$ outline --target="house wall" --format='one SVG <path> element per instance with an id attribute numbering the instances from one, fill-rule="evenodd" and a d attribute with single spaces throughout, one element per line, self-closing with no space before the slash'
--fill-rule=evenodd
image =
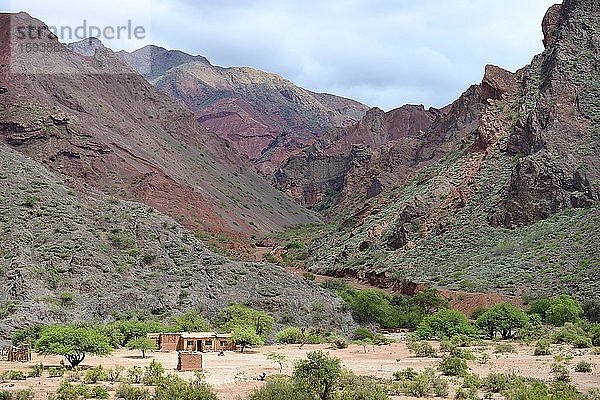
<path id="1" fill-rule="evenodd" d="M 197 352 L 193 352 L 179 351 L 178 354 L 178 358 L 177 371 L 198 371 L 203 369 L 202 361 L 202 354 Z"/>
<path id="2" fill-rule="evenodd" d="M 181 336 L 180 334 L 162 333 L 159 338 L 160 346 L 160 350 L 167 351 L 174 351 L 180 349 L 179 347 Z"/>

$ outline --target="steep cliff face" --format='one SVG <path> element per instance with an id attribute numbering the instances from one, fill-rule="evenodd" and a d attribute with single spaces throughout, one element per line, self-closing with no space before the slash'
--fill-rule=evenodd
<path id="1" fill-rule="evenodd" d="M 253 234 L 260 234 L 295 224 L 313 221 L 314 217 L 270 186 L 227 142 L 198 125 L 194 115 L 157 90 L 113 53 L 102 46 L 94 46 L 94 55 L 85 55 L 86 47 L 82 44 L 71 46 L 78 51 L 71 51 L 57 42 L 40 21 L 22 13 L 1 15 L 2 61 L 0 68 L 0 80 L 3 92 L 0 96 L 0 140 L 52 169 L 71 178 L 70 183 L 76 189 L 88 184 L 116 197 L 141 201 L 166 213 L 193 230 L 225 235 L 234 243 L 243 241 Z M 53 51 L 19 51 L 22 47 L 15 30 L 20 26 L 39 27 L 44 34 L 38 39 L 27 39 L 32 43 L 42 44 Z"/>
<path id="2" fill-rule="evenodd" d="M 205 58 L 167 50 L 149 45 L 132 53 L 121 52 L 121 57 L 148 79 L 156 88 L 182 103 L 195 114 L 199 123 L 226 140 L 241 153 L 249 157 L 261 172 L 269 174 L 290 156 L 297 153 L 311 143 L 326 130 L 334 126 L 344 126 L 359 120 L 368 108 L 355 101 L 328 94 L 310 92 L 277 75 L 246 67 L 223 68 L 211 65 Z"/>
<path id="3" fill-rule="evenodd" d="M 360 196 L 353 202 L 344 202 L 351 197 L 342 193 L 337 204 L 359 204 L 345 213 L 332 214 L 340 223 L 339 229 L 314 243 L 308 265 L 320 273 L 376 276 L 475 291 L 499 291 L 512 294 L 528 292 L 543 294 L 570 292 L 580 296 L 597 296 L 600 282 L 593 278 L 600 273 L 600 252 L 595 239 L 599 236 L 600 142 L 599 40 L 600 6 L 597 1 L 569 0 L 550 9 L 543 22 L 545 51 L 534 58 L 530 65 L 514 73 L 487 65 L 482 83 L 470 88 L 450 106 L 439 111 L 427 129 L 418 135 L 416 151 L 386 149 L 387 158 L 370 157 L 359 169 L 364 174 L 375 166 L 387 165 L 404 183 L 383 189 L 382 193 L 366 201 Z M 347 171 L 342 186 L 354 188 L 347 193 L 360 193 L 359 184 L 370 188 L 372 181 L 363 177 L 352 182 L 353 173 Z"/>

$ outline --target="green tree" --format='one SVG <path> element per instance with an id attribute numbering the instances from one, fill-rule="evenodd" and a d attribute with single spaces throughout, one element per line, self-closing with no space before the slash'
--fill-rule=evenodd
<path id="1" fill-rule="evenodd" d="M 160 322 L 152 320 L 148 321 L 132 320 L 125 320 L 123 321 L 117 321 L 110 324 L 118 329 L 122 333 L 123 337 L 121 345 L 126 345 L 126 343 L 135 338 L 147 336 L 148 333 L 154 333 L 167 332 L 172 330 Z"/>
<path id="2" fill-rule="evenodd" d="M 547 298 L 540 298 L 535 300 L 530 303 L 530 307 L 528 311 L 529 314 L 536 314 L 541 316 L 539 317 L 541 317 L 543 321 L 546 317 L 546 313 L 548 309 L 552 304 L 552 300 L 551 300 Z"/>
<path id="3" fill-rule="evenodd" d="M 554 300 L 546 312 L 546 322 L 556 326 L 562 326 L 567 322 L 576 322 L 580 320 L 583 313 L 583 310 L 578 301 L 567 295 L 561 295 Z"/>
<path id="4" fill-rule="evenodd" d="M 236 327 L 232 333 L 232 339 L 236 344 L 240 346 L 240 351 L 242 354 L 247 346 L 263 345 L 265 340 L 259 335 L 251 328 Z"/>
<path id="5" fill-rule="evenodd" d="M 246 330 L 246 328 L 252 328 L 257 335 L 263 337 L 263 339 L 271 333 L 274 323 L 274 318 L 265 312 L 256 310 L 243 305 L 236 304 L 223 308 L 217 317 L 217 325 L 221 331 L 230 332 L 234 331 Z"/>
<path id="6" fill-rule="evenodd" d="M 288 327 L 276 333 L 275 338 L 277 343 L 294 344 L 301 343 L 304 335 L 301 329 L 297 327 Z"/>
<path id="7" fill-rule="evenodd" d="M 433 288 L 428 288 L 417 293 L 411 298 L 412 303 L 422 309 L 424 313 L 429 314 L 444 308 L 448 308 L 449 303 L 447 299 L 442 296 L 437 289 Z"/>
<path id="8" fill-rule="evenodd" d="M 509 339 L 515 336 L 518 329 L 522 328 L 528 324 L 529 319 L 525 312 L 519 308 L 509 303 L 505 302 L 496 305 L 492 307 L 479 316 L 476 323 L 477 326 L 487 333 L 490 338 L 494 338 L 498 334 L 504 339 Z"/>
<path id="9" fill-rule="evenodd" d="M 298 387 L 311 394 L 321 400 L 330 400 L 337 386 L 342 372 L 341 363 L 339 359 L 330 356 L 322 351 L 312 351 L 307 354 L 307 359 L 297 361 L 294 371 L 293 380 Z"/>
<path id="10" fill-rule="evenodd" d="M 88 353 L 100 356 L 108 355 L 112 352 L 112 348 L 109 343 L 109 339 L 104 335 L 87 327 L 65 326 L 56 325 L 48 327 L 42 331 L 39 338 L 36 343 L 35 348 L 38 353 L 44 355 L 61 355 L 65 357 L 72 367 L 79 365 Z"/>
<path id="11" fill-rule="evenodd" d="M 209 324 L 206 320 L 200 313 L 195 310 L 190 310 L 184 314 L 174 318 L 173 321 L 173 329 L 178 332 L 205 332 L 210 330 L 211 328 Z"/>
<path id="12" fill-rule="evenodd" d="M 422 339 L 427 339 L 436 338 L 440 339 L 445 338 L 450 338 L 457 335 L 462 335 L 473 336 L 478 334 L 477 330 L 470 323 L 468 319 L 464 314 L 456 310 L 442 309 L 427 317 L 420 323 L 415 332 L 418 337 Z"/>
<path id="13" fill-rule="evenodd" d="M 140 350 L 142 354 L 142 358 L 145 358 L 146 354 L 146 351 L 150 351 L 157 350 L 157 346 L 155 342 L 151 340 L 147 337 L 141 337 L 139 338 L 135 338 L 130 340 L 125 346 L 130 350 Z"/>

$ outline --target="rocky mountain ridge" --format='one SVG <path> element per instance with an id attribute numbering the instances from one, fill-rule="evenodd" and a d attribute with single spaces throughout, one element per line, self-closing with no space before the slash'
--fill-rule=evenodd
<path id="1" fill-rule="evenodd" d="M 232 67 L 226 68 L 214 66 L 203 57 L 188 55 L 179 51 L 168 50 L 155 46 L 148 46 L 131 53 L 119 52 L 123 59 L 144 76 L 160 91 L 169 95 L 193 112 L 200 124 L 225 139 L 242 154 L 247 155 L 260 171 L 268 175 L 291 155 L 303 149 L 329 128 L 348 125 L 360 119 L 368 108 L 364 105 L 352 100 L 324 93 L 315 93 L 297 86 L 278 75 L 247 67 Z"/>

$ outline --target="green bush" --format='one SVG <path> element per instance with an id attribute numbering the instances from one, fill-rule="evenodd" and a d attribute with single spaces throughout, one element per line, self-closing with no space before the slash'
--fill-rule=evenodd
<path id="1" fill-rule="evenodd" d="M 155 392 L 154 400 L 187 400 L 191 399 L 196 400 L 217 400 L 217 397 L 211 386 L 202 380 L 198 379 L 192 382 L 188 382 L 174 375 L 169 375 L 159 380 L 157 384 Z"/>
<path id="2" fill-rule="evenodd" d="M 149 365 L 145 367 L 143 376 L 142 377 L 142 382 L 146 385 L 156 385 L 160 382 L 163 377 L 164 372 L 164 368 L 160 362 L 153 360 Z"/>
<path id="3" fill-rule="evenodd" d="M 44 370 L 44 367 L 42 363 L 37 363 L 39 364 L 36 364 L 31 367 L 29 372 L 28 375 L 29 378 L 34 378 L 41 377 Z"/>
<path id="4" fill-rule="evenodd" d="M 546 311 L 546 322 L 547 322 L 556 326 L 562 326 L 568 322 L 574 323 L 580 320 L 583 314 L 583 310 L 578 301 L 567 295 L 562 295 L 553 300 L 551 304 Z"/>
<path id="5" fill-rule="evenodd" d="M 556 330 L 552 336 L 552 341 L 555 343 L 569 343 L 575 347 L 582 348 L 587 348 L 592 347 L 592 340 L 588 337 L 586 332 L 580 325 L 576 325 L 570 322 L 567 322 L 561 327 Z"/>
<path id="6" fill-rule="evenodd" d="M 301 329 L 297 327 L 289 327 L 284 329 L 277 332 L 275 338 L 277 343 L 290 344 L 297 344 L 302 342 L 303 335 Z"/>
<path id="7" fill-rule="evenodd" d="M 459 387 L 456 391 L 456 393 L 454 399 L 457 400 L 477 400 L 479 399 L 477 395 L 477 390 L 476 388 L 464 387 Z"/>
<path id="8" fill-rule="evenodd" d="M 486 377 L 482 379 L 481 386 L 486 392 L 493 393 L 500 393 L 510 388 L 512 382 L 517 382 L 517 376 L 513 373 L 491 373 Z"/>
<path id="9" fill-rule="evenodd" d="M 453 376 L 463 376 L 467 373 L 468 369 L 467 362 L 463 359 L 458 357 L 452 356 L 444 357 L 441 362 L 438 368 L 444 375 Z"/>
<path id="10" fill-rule="evenodd" d="M 8 370 L 3 373 L 2 374 L 2 378 L 6 380 L 13 381 L 22 380 L 26 380 L 26 375 L 23 371 L 17 370 Z"/>
<path id="11" fill-rule="evenodd" d="M 550 341 L 547 339 L 540 339 L 536 344 L 534 351 L 534 355 L 537 356 L 541 356 L 550 355 L 551 353 L 550 345 Z"/>
<path id="12" fill-rule="evenodd" d="M 267 379 L 266 383 L 261 387 L 253 391 L 248 398 L 250 400 L 269 400 L 288 399 L 309 400 L 312 398 L 307 394 L 298 392 L 294 386 L 290 378 L 286 377 L 278 377 L 280 376 Z"/>
<path id="13" fill-rule="evenodd" d="M 517 352 L 515 347 L 511 344 L 507 343 L 500 343 L 496 344 L 494 349 L 494 353 L 501 354 L 515 353 Z"/>
<path id="14" fill-rule="evenodd" d="M 83 382 L 89 384 L 94 384 L 100 381 L 105 381 L 107 378 L 107 374 L 102 365 L 99 365 L 95 367 L 86 371 L 84 375 Z"/>
<path id="15" fill-rule="evenodd" d="M 593 365 L 589 362 L 583 360 L 576 364 L 575 368 L 575 372 L 590 373 L 592 372 L 592 367 Z"/>
<path id="16" fill-rule="evenodd" d="M 368 339 L 373 340 L 375 335 L 372 331 L 367 328 L 362 327 L 358 327 L 355 331 L 353 335 L 353 339 L 357 340 L 361 340 Z"/>
<path id="17" fill-rule="evenodd" d="M 333 347 L 336 349 L 344 349 L 348 347 L 348 341 L 344 338 L 340 336 L 335 336 L 330 339 Z"/>
<path id="18" fill-rule="evenodd" d="M 430 343 L 423 341 L 408 340 L 407 345 L 408 349 L 415 353 L 415 357 L 427 357 L 431 358 L 436 357 L 436 351 Z"/>
<path id="19" fill-rule="evenodd" d="M 567 383 L 571 381 L 571 379 L 568 368 L 563 364 L 559 363 L 554 363 L 551 368 L 551 372 L 554 376 L 554 380 L 558 382 L 562 382 Z"/>
<path id="20" fill-rule="evenodd" d="M 141 383 L 144 375 L 144 372 L 141 367 L 137 366 L 133 366 L 128 369 L 127 374 L 129 381 L 134 384 L 138 384 Z"/>
<path id="21" fill-rule="evenodd" d="M 417 371 L 416 371 L 412 368 L 408 367 L 408 368 L 402 370 L 396 371 L 393 374 L 393 378 L 397 381 L 413 380 L 417 377 L 418 373 Z"/>
<path id="22" fill-rule="evenodd" d="M 105 387 L 100 385 L 95 385 L 97 386 L 93 386 L 90 390 L 90 397 L 94 399 L 106 399 L 110 398 L 108 390 Z"/>
<path id="23" fill-rule="evenodd" d="M 62 377 L 65 373 L 66 370 L 65 367 L 61 366 L 59 367 L 50 367 L 48 370 L 48 374 L 50 378 Z"/>
<path id="24" fill-rule="evenodd" d="M 0 392 L 0 400 L 32 400 L 34 397 L 34 391 L 31 389 L 23 389 L 15 392 L 1 391 Z"/>
<path id="25" fill-rule="evenodd" d="M 117 388 L 116 392 L 116 396 L 118 399 L 129 400 L 150 400 L 150 394 L 148 389 L 131 385 L 132 384 L 127 384 L 121 383 Z"/>

